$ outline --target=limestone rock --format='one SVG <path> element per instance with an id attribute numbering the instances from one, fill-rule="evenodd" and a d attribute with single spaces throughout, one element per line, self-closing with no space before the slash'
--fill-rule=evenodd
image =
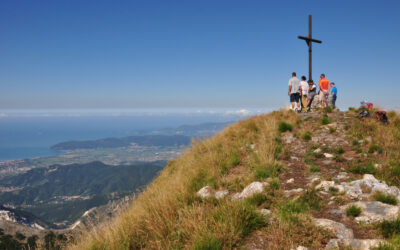
<path id="1" fill-rule="evenodd" d="M 293 250 L 308 250 L 309 248 L 303 246 L 299 246 L 295 248 L 290 249 Z"/>
<path id="2" fill-rule="evenodd" d="M 288 184 L 294 183 L 294 178 L 292 178 L 288 180 L 285 182 Z"/>
<path id="3" fill-rule="evenodd" d="M 316 149 L 312 152 L 316 153 L 320 153 L 322 150 L 319 148 Z"/>
<path id="4" fill-rule="evenodd" d="M 324 153 L 324 156 L 327 158 L 331 158 L 335 155 L 328 153 Z"/>
<path id="5" fill-rule="evenodd" d="M 315 225 L 319 227 L 321 227 L 327 230 L 333 231 L 338 239 L 353 239 L 354 236 L 353 233 L 352 229 L 349 229 L 344 225 L 342 223 L 336 222 L 332 220 L 320 218 L 319 219 L 315 219 L 313 220 Z"/>
<path id="6" fill-rule="evenodd" d="M 210 186 L 206 186 L 202 188 L 197 192 L 197 195 L 201 197 L 202 198 L 207 198 L 212 196 L 213 194 L 213 190 Z"/>
<path id="7" fill-rule="evenodd" d="M 382 243 L 384 242 L 383 240 L 375 239 L 333 239 L 328 242 L 328 243 L 325 249 L 341 249 L 348 248 L 356 250 L 364 250 L 371 249 L 377 247 Z"/>
<path id="8" fill-rule="evenodd" d="M 334 178 L 337 180 L 344 180 L 349 178 L 348 174 L 345 172 L 341 172 Z"/>
<path id="9" fill-rule="evenodd" d="M 239 200 L 247 198 L 253 195 L 258 193 L 262 193 L 264 191 L 265 187 L 269 185 L 267 182 L 254 182 L 245 187 L 241 193 L 236 194 L 231 198 L 234 200 L 239 199 Z"/>
<path id="10" fill-rule="evenodd" d="M 391 220 L 396 218 L 400 212 L 400 207 L 387 204 L 377 201 L 357 201 L 359 202 L 354 202 L 340 207 L 341 211 L 345 213 L 347 207 L 353 205 L 360 207 L 362 210 L 361 214 L 354 219 L 358 222 L 362 222 L 369 223 L 377 222 L 385 220 Z"/>
<path id="11" fill-rule="evenodd" d="M 229 191 L 227 190 L 221 190 L 216 192 L 215 191 L 215 196 L 217 199 L 221 199 L 225 197 L 229 194 Z"/>
<path id="12" fill-rule="evenodd" d="M 304 191 L 303 190 L 302 188 L 296 188 L 298 189 L 286 190 L 284 192 L 285 197 L 289 197 L 295 194 L 298 194 Z"/>
<path id="13" fill-rule="evenodd" d="M 260 212 L 264 217 L 270 217 L 271 213 L 272 212 L 268 209 L 261 209 Z"/>
<path id="14" fill-rule="evenodd" d="M 374 176 L 369 174 L 365 174 L 362 179 L 353 181 L 349 183 L 342 183 L 346 192 L 351 198 L 355 199 L 359 199 L 364 197 L 368 197 L 379 191 L 383 193 L 392 195 L 396 197 L 400 202 L 400 191 L 397 187 L 393 186 L 388 186 L 385 182 L 377 180 Z M 368 193 L 364 193 L 365 190 L 368 190 Z"/>

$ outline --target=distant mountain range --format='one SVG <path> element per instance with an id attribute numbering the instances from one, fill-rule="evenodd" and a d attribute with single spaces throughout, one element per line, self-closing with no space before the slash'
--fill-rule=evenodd
<path id="1" fill-rule="evenodd" d="M 7 207 L 15 207 L 20 211 L 28 212 L 44 222 L 43 226 L 54 228 L 63 228 L 67 227 L 73 223 L 83 215 L 85 211 L 95 207 L 107 204 L 110 200 L 117 200 L 133 194 L 153 180 L 164 167 L 166 164 L 165 160 L 160 162 L 142 163 L 126 166 L 113 166 L 104 164 L 101 162 L 93 162 L 85 164 L 55 165 L 45 168 L 34 168 L 23 174 L 3 179 L 0 186 L 12 189 L 13 191 L 0 193 L 0 204 L 7 204 Z"/>
<path id="2" fill-rule="evenodd" d="M 139 146 L 158 146 L 162 147 L 169 146 L 178 146 L 182 145 L 186 146 L 191 143 L 191 138 L 187 136 L 179 135 L 174 135 L 170 136 L 164 135 L 147 135 L 143 136 L 133 136 L 118 138 L 108 138 L 95 140 L 79 141 L 72 141 L 62 142 L 55 145 L 50 148 L 56 150 L 65 150 L 88 149 L 115 148 L 131 146 L 132 144 L 136 144 Z"/>
<path id="3" fill-rule="evenodd" d="M 167 128 L 151 132 L 149 135 L 141 135 L 116 138 L 108 138 L 95 140 L 73 141 L 62 142 L 52 146 L 51 149 L 56 150 L 66 150 L 89 149 L 97 149 L 112 148 L 127 147 L 136 144 L 139 146 L 158 146 L 162 147 L 171 146 L 185 146 L 190 145 L 192 137 L 208 137 L 218 132 L 234 122 L 224 122 L 222 123 L 206 123 L 195 125 L 183 125 L 176 128 Z"/>

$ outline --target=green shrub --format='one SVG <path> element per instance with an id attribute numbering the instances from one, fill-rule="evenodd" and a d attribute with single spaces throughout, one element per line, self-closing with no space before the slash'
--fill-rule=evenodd
<path id="1" fill-rule="evenodd" d="M 282 172 L 283 168 L 283 166 L 278 164 L 272 164 L 268 166 L 260 166 L 256 168 L 254 173 L 255 179 L 260 180 L 262 180 L 271 177 L 278 177 L 281 172 Z"/>
<path id="2" fill-rule="evenodd" d="M 400 233 L 400 218 L 397 218 L 397 219 L 389 221 L 386 220 L 381 223 L 380 226 L 381 231 L 383 236 L 387 237 L 391 237 L 392 236 Z"/>
<path id="3" fill-rule="evenodd" d="M 274 179 L 273 181 L 272 179 L 269 183 L 269 187 L 273 190 L 277 190 L 280 189 L 280 185 L 279 181 L 278 181 Z"/>
<path id="4" fill-rule="evenodd" d="M 397 205 L 398 203 L 398 201 L 396 197 L 392 195 L 388 194 L 385 194 L 381 192 L 376 192 L 374 195 L 374 199 L 383 203 L 394 205 Z"/>
<path id="5" fill-rule="evenodd" d="M 308 131 L 304 133 L 302 137 L 303 140 L 306 141 L 310 141 L 312 137 L 311 133 Z"/>
<path id="6" fill-rule="evenodd" d="M 347 207 L 346 211 L 346 215 L 349 216 L 356 217 L 360 215 L 362 211 L 361 208 L 355 205 L 350 205 L 352 206 Z"/>
<path id="7" fill-rule="evenodd" d="M 292 124 L 281 121 L 278 126 L 278 131 L 282 133 L 288 131 L 292 131 L 293 127 L 293 125 Z"/>
<path id="8" fill-rule="evenodd" d="M 323 199 L 319 196 L 315 190 L 308 190 L 304 192 L 304 193 L 297 201 L 303 206 L 301 207 L 306 207 L 307 209 L 316 210 L 320 210 L 323 206 Z"/>
<path id="9" fill-rule="evenodd" d="M 204 238 L 196 239 L 194 243 L 193 248 L 195 250 L 218 250 L 222 249 L 222 242 L 218 239 L 214 237 L 206 237 Z"/>
<path id="10" fill-rule="evenodd" d="M 262 205 L 266 203 L 268 203 L 268 206 L 271 201 L 267 196 L 267 195 L 262 193 L 258 193 L 246 199 L 245 202 L 249 204 L 250 205 L 257 206 L 257 207 Z"/>
<path id="11" fill-rule="evenodd" d="M 330 133 L 332 133 L 336 132 L 336 128 L 332 127 L 330 127 L 329 130 Z"/>
<path id="12" fill-rule="evenodd" d="M 343 154 L 345 151 L 342 147 L 338 147 L 336 150 L 336 153 L 339 154 Z"/>
<path id="13" fill-rule="evenodd" d="M 349 107 L 348 110 L 350 111 L 354 111 L 357 110 L 353 107 Z"/>
<path id="14" fill-rule="evenodd" d="M 321 168 L 314 166 L 312 166 L 309 168 L 310 172 L 320 172 L 321 170 Z"/>
<path id="15" fill-rule="evenodd" d="M 371 144 L 373 145 L 370 145 L 368 152 L 368 153 L 372 153 L 377 152 L 380 154 L 383 152 L 383 148 L 380 146 L 375 144 Z"/>
<path id="16" fill-rule="evenodd" d="M 328 116 L 327 115 L 323 115 L 323 117 L 321 119 L 321 124 L 324 125 L 330 124 L 331 122 Z"/>
<path id="17" fill-rule="evenodd" d="M 293 201 L 289 201 L 283 206 L 279 208 L 279 213 L 281 220 L 295 224 L 298 223 L 298 217 L 297 219 L 298 214 L 303 213 L 304 213 L 307 211 L 307 207 L 303 204 L 299 202 Z"/>
<path id="18" fill-rule="evenodd" d="M 348 169 L 348 173 L 349 172 L 357 174 L 375 174 L 376 172 L 376 170 L 374 166 L 373 167 L 372 163 L 371 163 L 366 166 L 359 166 L 361 165 L 352 166 L 352 167 Z"/>
<path id="19" fill-rule="evenodd" d="M 333 110 L 332 107 L 328 106 L 326 107 L 325 107 L 324 111 L 327 113 L 332 113 Z"/>
<path id="20" fill-rule="evenodd" d="M 359 145 L 359 141 L 357 140 L 353 140 L 352 143 L 353 146 L 355 146 Z"/>
<path id="21" fill-rule="evenodd" d="M 241 161 L 237 153 L 234 153 L 232 154 L 230 159 L 231 163 L 232 166 L 236 166 L 240 164 L 241 162 Z"/>
<path id="22" fill-rule="evenodd" d="M 329 193 L 332 195 L 336 195 L 339 191 L 339 189 L 335 187 L 329 187 Z"/>

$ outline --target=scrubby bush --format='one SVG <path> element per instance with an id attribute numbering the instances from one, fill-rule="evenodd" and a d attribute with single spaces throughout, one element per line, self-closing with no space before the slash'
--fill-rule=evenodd
<path id="1" fill-rule="evenodd" d="M 361 208 L 355 205 L 350 205 L 352 206 L 347 207 L 346 211 L 346 215 L 349 216 L 356 217 L 360 215 L 362 211 Z"/>
<path id="2" fill-rule="evenodd" d="M 314 189 L 312 190 L 308 190 L 304 192 L 304 193 L 298 200 L 302 205 L 308 209 L 315 210 L 320 210 L 323 206 L 323 200 L 317 193 Z"/>
<path id="3" fill-rule="evenodd" d="M 312 166 L 309 168 L 310 172 L 320 172 L 321 170 L 321 168 L 314 166 Z"/>
<path id="4" fill-rule="evenodd" d="M 392 236 L 400 233 L 400 218 L 397 218 L 397 219 L 389 221 L 386 220 L 381 223 L 380 226 L 381 231 L 384 237 L 390 237 Z"/>
<path id="5" fill-rule="evenodd" d="M 374 166 L 373 167 L 372 163 L 371 163 L 366 166 L 355 165 L 348 169 L 348 173 L 349 172 L 357 174 L 375 174 L 376 172 L 376 170 Z"/>
<path id="6" fill-rule="evenodd" d="M 338 147 L 336 150 L 336 153 L 339 154 L 343 154 L 345 151 L 342 147 Z"/>
<path id="7" fill-rule="evenodd" d="M 376 192 L 373 197 L 374 197 L 375 200 L 388 204 L 393 205 L 397 205 L 398 201 L 396 197 L 394 196 L 389 194 L 385 194 L 381 192 Z"/>
<path id="8" fill-rule="evenodd" d="M 324 125 L 330 124 L 331 122 L 328 116 L 327 115 L 323 115 L 323 117 L 321 119 L 321 124 Z"/>
<path id="9" fill-rule="evenodd" d="M 281 121 L 278 126 L 278 131 L 282 133 L 288 131 L 292 131 L 293 127 L 293 125 L 292 124 Z"/>
<path id="10" fill-rule="evenodd" d="M 383 152 L 383 148 L 380 146 L 375 144 L 371 144 L 373 145 L 370 145 L 368 152 L 368 153 L 372 153 L 377 152 L 380 154 Z"/>
<path id="11" fill-rule="evenodd" d="M 332 127 L 330 127 L 329 130 L 330 133 L 332 133 L 336 132 L 336 128 Z"/>
<path id="12" fill-rule="evenodd" d="M 306 132 L 302 135 L 302 139 L 305 141 L 310 141 L 312 137 L 311 133 L 308 131 Z"/>
<path id="13" fill-rule="evenodd" d="M 326 107 L 325 107 L 324 111 L 327 113 L 332 113 L 333 110 L 332 107 L 328 106 Z"/>

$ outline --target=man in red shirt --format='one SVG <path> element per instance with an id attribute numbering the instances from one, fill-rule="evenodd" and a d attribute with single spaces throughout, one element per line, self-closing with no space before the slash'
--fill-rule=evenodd
<path id="1" fill-rule="evenodd" d="M 330 84 L 329 80 L 325 78 L 325 74 L 321 74 L 320 79 L 318 84 L 320 88 L 320 94 L 319 92 L 321 103 L 322 108 L 325 108 L 326 106 L 326 102 L 329 95 L 330 85 Z"/>

